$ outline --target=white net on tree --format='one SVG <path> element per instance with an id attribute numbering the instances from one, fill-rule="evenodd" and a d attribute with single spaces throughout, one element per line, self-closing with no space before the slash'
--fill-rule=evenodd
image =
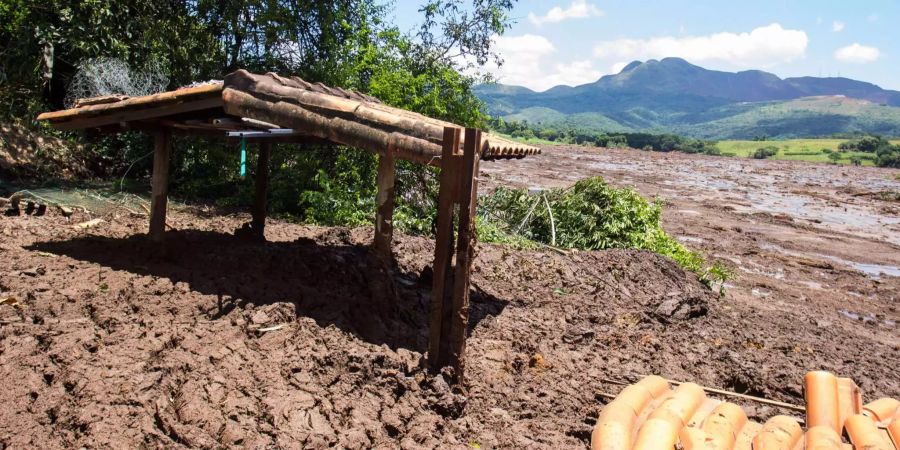
<path id="1" fill-rule="evenodd" d="M 65 100 L 66 106 L 72 108 L 77 100 L 112 95 L 126 95 L 130 97 L 148 95 L 165 91 L 170 81 L 167 72 L 160 61 L 152 61 L 142 68 L 134 69 L 125 62 L 119 59 L 106 57 L 87 59 L 80 64 L 78 70 L 70 82 Z"/>

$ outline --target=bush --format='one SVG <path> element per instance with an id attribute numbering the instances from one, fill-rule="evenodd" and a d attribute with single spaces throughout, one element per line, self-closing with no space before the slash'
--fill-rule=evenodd
<path id="1" fill-rule="evenodd" d="M 751 156 L 756 159 L 765 159 L 769 157 L 777 155 L 778 151 L 778 148 L 774 146 L 768 146 L 766 147 L 758 148 Z"/>
<path id="2" fill-rule="evenodd" d="M 722 277 L 728 271 L 721 267 L 712 270 L 704 267 L 704 260 L 700 255 L 687 249 L 664 231 L 660 223 L 662 208 L 660 202 L 649 202 L 632 189 L 611 188 L 600 176 L 580 181 L 570 188 L 549 190 L 537 195 L 531 195 L 524 189 L 499 188 L 492 194 L 480 199 L 481 224 L 488 224 L 490 235 L 479 231 L 479 239 L 489 242 L 499 237 L 500 242 L 508 242 L 510 236 L 519 236 L 539 243 L 566 248 L 593 250 L 616 248 L 629 248 L 649 250 L 671 258 L 684 268 L 697 273 L 706 284 L 725 281 Z"/>

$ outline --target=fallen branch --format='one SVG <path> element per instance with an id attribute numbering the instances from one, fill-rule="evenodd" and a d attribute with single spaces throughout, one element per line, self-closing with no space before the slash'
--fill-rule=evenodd
<path id="1" fill-rule="evenodd" d="M 542 196 L 548 211 L 551 227 L 551 246 L 556 246 L 556 238 L 555 223 L 551 208 L 548 200 L 547 199 L 546 195 L 542 194 Z"/>

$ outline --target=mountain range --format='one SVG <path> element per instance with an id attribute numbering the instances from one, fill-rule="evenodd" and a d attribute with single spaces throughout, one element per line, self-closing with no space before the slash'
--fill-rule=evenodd
<path id="1" fill-rule="evenodd" d="M 736 73 L 704 69 L 679 58 L 666 58 L 661 60 L 636 61 L 627 65 L 617 74 L 604 76 L 595 82 L 577 86 L 558 86 L 543 92 L 536 92 L 524 87 L 499 84 L 486 84 L 475 87 L 475 92 L 487 105 L 489 113 L 509 121 L 523 121 L 543 127 L 571 127 L 596 131 L 619 132 L 632 131 L 671 132 L 695 137 L 715 139 L 748 139 L 760 136 L 776 138 L 813 137 L 847 133 L 868 133 L 900 137 L 900 91 L 885 90 L 873 84 L 846 78 L 795 77 L 783 79 L 771 73 L 753 69 Z"/>

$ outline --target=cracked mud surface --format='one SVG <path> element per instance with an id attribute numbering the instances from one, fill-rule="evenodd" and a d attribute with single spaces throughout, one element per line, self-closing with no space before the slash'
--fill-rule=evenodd
<path id="1" fill-rule="evenodd" d="M 639 251 L 578 252 L 570 255 L 479 245 L 473 275 L 467 390 L 459 390 L 423 370 L 433 244 L 429 239 L 396 236 L 395 301 L 380 298 L 366 256 L 371 230 L 309 227 L 271 221 L 266 245 L 243 242 L 230 235 L 248 216 L 215 216 L 191 209 L 171 213 L 167 257 L 157 257 L 144 237 L 146 218 L 119 215 L 87 230 L 75 229 L 59 215 L 0 217 L 0 297 L 15 296 L 23 308 L 0 304 L 0 375 L 6 384 L 0 392 L 0 448 L 472 448 L 585 448 L 605 392 L 618 392 L 604 378 L 633 380 L 650 373 L 799 404 L 803 373 L 822 368 L 857 380 L 867 397 L 900 396 L 900 331 L 886 323 L 897 318 L 898 278 L 885 276 L 877 280 L 833 262 L 761 249 L 759 242 L 778 230 L 822 235 L 818 228 L 789 226 L 775 216 L 751 216 L 690 201 L 688 189 L 666 208 L 666 228 L 675 234 L 703 239 L 698 248 L 770 273 L 782 269 L 783 278 L 743 271 L 723 300 L 665 258 Z M 867 241 L 872 263 L 890 264 L 897 249 L 828 229 L 847 250 Z M 760 405 L 741 403 L 756 420 L 784 412 Z M 837 310 L 871 313 L 879 320 L 853 320 Z M 642 191 L 653 188 L 653 179 L 629 175 Z M 795 282 L 799 274 L 821 285 L 820 290 Z M 781 248 L 805 251 L 784 238 Z M 618 184 L 624 173 L 603 173 Z"/>

